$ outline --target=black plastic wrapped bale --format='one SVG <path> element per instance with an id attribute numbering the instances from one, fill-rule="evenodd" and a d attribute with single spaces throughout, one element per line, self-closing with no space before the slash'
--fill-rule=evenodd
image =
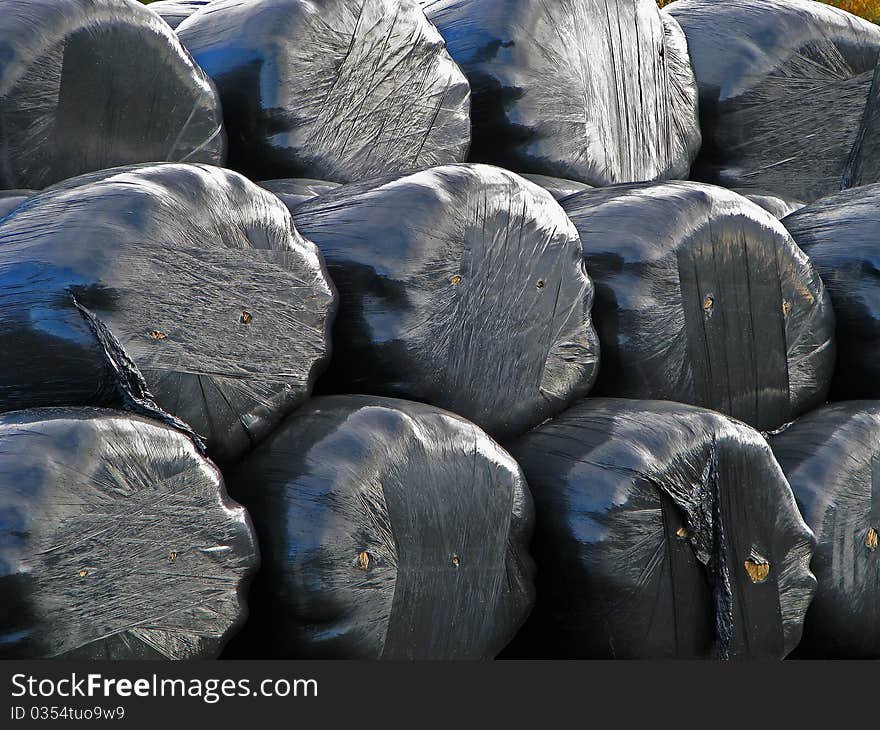
<path id="1" fill-rule="evenodd" d="M 77 175 L 114 166 L 153 161 L 179 161 L 224 164 L 225 136 L 217 91 L 203 71 L 193 61 L 168 25 L 136 0 L 4 0 L 0 20 L 0 120 L 0 188 L 41 188 Z"/>
<path id="2" fill-rule="evenodd" d="M 244 617 L 243 589 L 257 563 L 256 547 L 245 510 L 227 497 L 220 472 L 186 436 L 157 422 L 119 412 L 90 409 L 37 409 L 0 415 L 0 658 L 60 657 L 82 659 L 190 659 L 215 657 Z"/>
<path id="3" fill-rule="evenodd" d="M 0 410 L 57 405 L 117 405 L 177 423 L 182 420 L 205 439 L 211 456 L 230 462 L 265 435 L 307 396 L 327 356 L 335 299 L 318 250 L 295 230 L 287 208 L 275 197 L 236 173 L 211 166 L 165 163 L 102 171 L 64 182 L 25 201 L 0 223 Z"/>
<path id="4" fill-rule="evenodd" d="M 831 394 L 833 400 L 880 397 L 880 253 L 880 183 L 841 192 L 817 201 L 785 218 L 783 222 L 801 248 L 806 252 L 825 284 L 835 311 L 838 354 Z"/>
<path id="5" fill-rule="evenodd" d="M 788 483 L 761 434 L 741 423 L 711 411 L 669 402 L 589 398 L 510 445 L 511 452 L 522 467 L 534 498 L 536 523 L 532 548 L 537 568 L 537 604 L 509 655 L 554 658 L 685 658 L 780 659 L 799 643 L 804 616 L 817 584 L 808 567 L 815 540 L 800 515 Z"/>
<path id="6" fill-rule="evenodd" d="M 510 172 L 489 165 L 446 165 L 396 178 L 387 178 L 339 188 L 296 208 L 293 216 L 300 231 L 320 247 L 339 292 L 340 306 L 333 332 L 333 360 L 318 386 L 324 392 L 370 393 L 427 402 L 463 415 L 500 440 L 518 436 L 589 392 L 598 368 L 598 343 L 590 318 L 593 289 L 583 264 L 582 248 L 574 227 L 548 192 Z"/>
<path id="7" fill-rule="evenodd" d="M 172 29 L 176 29 L 180 24 L 196 11 L 208 4 L 213 0 L 161 0 L 150 4 L 150 9 L 159 14 Z"/>
<path id="8" fill-rule="evenodd" d="M 710 408 L 738 418 L 762 430 L 774 429 L 825 401 L 834 368 L 834 314 L 821 278 L 776 217 L 732 191 L 689 181 L 614 187 L 569 196 L 560 203 L 577 228 L 583 243 L 587 268 L 597 288 L 593 319 L 602 345 L 603 365 L 593 394 L 620 397 L 671 400 Z"/>
<path id="9" fill-rule="evenodd" d="M 29 197 L 36 193 L 36 191 L 19 189 L 13 190 L 0 190 L 0 218 L 5 217 L 20 204 Z"/>
<path id="10" fill-rule="evenodd" d="M 446 40 L 450 53 L 468 77 L 472 92 L 473 140 L 470 159 L 520 171 L 572 179 L 595 185 L 669 178 L 686 178 L 700 143 L 696 86 L 683 33 L 676 22 L 651 0 L 554 0 L 548 3 L 531 0 L 423 0 L 424 10 Z"/>
<path id="11" fill-rule="evenodd" d="M 847 186 L 877 181 L 880 176 L 880 99 L 880 81 L 874 79 L 880 47 L 880 27 L 841 10 L 813 0 L 678 0 L 667 7 L 685 32 L 699 88 L 703 147 L 692 173 L 695 178 L 731 187 L 769 190 L 783 197 L 811 201 Z"/>
<path id="12" fill-rule="evenodd" d="M 771 440 L 771 446 L 791 485 L 803 516 L 816 535 L 817 545 L 812 564 L 819 588 L 807 614 L 803 638 L 796 655 L 820 658 L 880 658 L 880 551 L 877 546 L 880 529 L 880 401 L 851 401 L 827 406 L 804 416 Z"/>
<path id="13" fill-rule="evenodd" d="M 324 194 L 338 187 L 340 183 L 302 178 L 294 178 L 263 181 L 258 183 L 262 187 L 277 196 L 287 207 L 291 211 L 303 202 Z"/>
<path id="14" fill-rule="evenodd" d="M 230 492 L 247 506 L 259 537 L 262 567 L 249 597 L 250 622 L 228 651 L 233 656 L 386 659 L 474 659 L 494 657 L 509 641 L 525 619 L 534 601 L 534 567 L 527 550 L 533 524 L 532 501 L 518 464 L 479 428 L 455 415 L 430 406 L 400 400 L 362 396 L 333 396 L 314 399 L 289 417 L 230 477 Z"/>
<path id="15" fill-rule="evenodd" d="M 182 23 L 177 30 L 180 39 L 219 87 L 230 144 L 230 166 L 255 179 L 302 177 L 348 182 L 410 169 L 466 160 L 470 137 L 470 94 L 467 80 L 446 51 L 442 37 L 428 21 L 415 0 L 215 0 Z"/>
<path id="16" fill-rule="evenodd" d="M 576 181 L 542 175 L 524 174 L 521 176 L 545 189 L 557 200 L 559 200 L 569 195 L 591 189 L 592 186 Z"/>
<path id="17" fill-rule="evenodd" d="M 805 206 L 803 201 L 792 199 L 786 199 L 769 192 L 739 188 L 741 189 L 732 189 L 769 212 L 778 219 L 781 219 Z"/>

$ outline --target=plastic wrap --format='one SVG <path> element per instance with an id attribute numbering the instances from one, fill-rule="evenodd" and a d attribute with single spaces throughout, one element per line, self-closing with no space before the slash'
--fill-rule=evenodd
<path id="1" fill-rule="evenodd" d="M 589 398 L 512 444 L 511 452 L 523 468 L 535 501 L 536 525 L 532 548 L 537 567 L 537 604 L 511 652 L 521 656 L 565 658 L 783 658 L 798 644 L 805 613 L 817 585 L 808 567 L 815 540 L 798 512 L 791 490 L 763 437 L 745 425 L 707 410 L 666 402 Z"/>
<path id="2" fill-rule="evenodd" d="M 321 248 L 341 301 L 333 333 L 333 361 L 318 386 L 324 392 L 372 393 L 427 402 L 463 415 L 499 439 L 516 437 L 588 392 L 598 368 L 598 344 L 590 318 L 593 293 L 576 230 L 548 192 L 508 171 L 484 165 L 448 165 L 403 176 L 341 187 L 296 208 L 293 217 L 302 233 Z"/>
<path id="3" fill-rule="evenodd" d="M 291 211 L 301 203 L 324 194 L 340 185 L 334 182 L 301 178 L 285 179 L 262 181 L 257 184 L 276 195 Z"/>
<path id="4" fill-rule="evenodd" d="M 804 202 L 799 200 L 783 198 L 768 192 L 741 188 L 734 190 L 773 215 L 776 219 L 781 219 L 805 206 Z"/>
<path id="5" fill-rule="evenodd" d="M 491 659 L 509 641 L 529 612 L 534 599 L 533 566 L 527 550 L 533 523 L 532 501 L 517 462 L 473 424 L 437 408 L 401 400 L 360 396 L 336 396 L 311 400 L 247 458 L 230 481 L 230 490 L 249 507 L 259 538 L 263 565 L 249 597 L 250 621 L 228 652 L 234 656 L 387 659 Z"/>
<path id="6" fill-rule="evenodd" d="M 222 164 L 225 157 L 225 141 L 217 92 L 203 71 L 195 65 L 168 25 L 136 0 L 4 0 L 0 18 L 0 120 L 0 188 L 41 188 L 79 174 L 119 165 L 166 160 Z"/>
<path id="7" fill-rule="evenodd" d="M 244 509 L 227 498 L 219 470 L 198 452 L 192 441 L 173 429 L 137 416 L 93 409 L 39 409 L 0 415 L 0 658 L 58 657 L 84 659 L 211 658 L 218 654 L 230 632 L 244 619 L 243 584 L 257 564 L 256 547 Z"/>
<path id="8" fill-rule="evenodd" d="M 679 401 L 722 411 L 763 430 L 776 428 L 825 401 L 834 367 L 834 314 L 820 277 L 778 220 L 764 210 L 729 190 L 687 181 L 615 187 L 576 194 L 560 202 L 580 233 L 588 270 L 597 288 L 593 319 L 602 344 L 603 362 L 594 394 Z"/>
<path id="9" fill-rule="evenodd" d="M 150 9 L 159 14 L 173 30 L 175 29 L 193 13 L 209 3 L 212 0 L 161 0 L 157 2 L 150 3 Z"/>
<path id="10" fill-rule="evenodd" d="M 36 192 L 31 190 L 15 189 L 17 190 L 0 190 L 0 220 L 7 215 L 26 199 Z"/>
<path id="11" fill-rule="evenodd" d="M 811 0 L 678 0 L 667 8 L 684 29 L 699 88 L 703 147 L 692 173 L 696 178 L 733 187 L 764 189 L 786 198 L 811 201 L 850 185 L 873 182 L 880 178 L 880 130 L 877 126 L 880 86 L 874 79 L 880 48 L 880 27 L 839 9 Z"/>
<path id="12" fill-rule="evenodd" d="M 783 222 L 801 248 L 806 252 L 825 284 L 835 311 L 838 354 L 832 389 L 833 399 L 880 397 L 880 282 L 878 278 L 880 261 L 880 184 L 874 184 L 838 193 L 815 202 L 785 218 Z"/>
<path id="13" fill-rule="evenodd" d="M 423 0 L 424 10 L 446 40 L 450 53 L 471 81 L 473 138 L 471 160 L 498 164 L 517 171 L 567 178 L 595 185 L 685 177 L 701 143 L 697 115 L 697 91 L 683 34 L 675 21 L 650 0 L 556 0 L 547 3 L 530 0 Z"/>
<path id="14" fill-rule="evenodd" d="M 812 564 L 819 588 L 807 614 L 802 641 L 797 655 L 825 658 L 880 658 L 880 551 L 877 546 L 880 529 L 880 401 L 851 401 L 827 406 L 803 417 L 771 440 L 771 446 L 791 485 L 803 516 L 816 535 L 818 542 Z"/>
<path id="15" fill-rule="evenodd" d="M 0 337 L 4 343 L 0 369 L 0 410 L 56 405 L 119 405 L 178 425 L 184 421 L 206 440 L 210 454 L 226 462 L 235 458 L 261 438 L 307 396 L 327 357 L 334 298 L 319 252 L 294 229 L 288 210 L 277 198 L 236 173 L 209 166 L 165 163 L 107 170 L 64 182 L 27 200 L 0 223 Z"/>
<path id="16" fill-rule="evenodd" d="M 305 177 L 347 182 L 409 169 L 465 160 L 470 143 L 469 84 L 446 50 L 442 39 L 413 0 L 215 0 L 178 26 L 179 38 L 218 85 L 230 139 L 230 165 L 254 179 Z"/>
<path id="17" fill-rule="evenodd" d="M 590 189 L 592 186 L 576 181 L 542 175 L 524 174 L 523 177 L 545 189 L 557 200 L 561 199 L 575 193 Z"/>

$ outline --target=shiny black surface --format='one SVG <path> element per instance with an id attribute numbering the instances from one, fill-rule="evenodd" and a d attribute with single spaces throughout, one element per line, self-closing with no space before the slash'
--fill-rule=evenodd
<path id="1" fill-rule="evenodd" d="M 212 658 L 218 654 L 231 630 L 244 619 L 243 584 L 257 565 L 256 546 L 245 511 L 227 497 L 220 472 L 181 433 L 154 422 L 119 412 L 90 409 L 39 409 L 0 415 L 0 658 L 173 659 Z"/>
<path id="2" fill-rule="evenodd" d="M 471 84 L 473 132 L 471 160 L 496 164 L 518 171 L 572 179 L 595 185 L 668 178 L 685 178 L 700 145 L 697 117 L 697 92 L 683 34 L 675 21 L 651 0 L 554 0 L 548 3 L 531 0 L 422 0 L 425 12 L 446 40 L 451 55 L 465 72 Z"/>
<path id="3" fill-rule="evenodd" d="M 290 410 L 306 398 L 326 359 L 334 298 L 319 252 L 294 229 L 289 212 L 278 199 L 236 173 L 212 166 L 167 164 L 112 169 L 64 182 L 28 199 L 0 224 L 0 410 L 59 405 L 121 405 L 142 410 L 154 402 L 203 436 L 213 457 L 230 462 L 268 433 Z"/>
<path id="4" fill-rule="evenodd" d="M 399 400 L 361 396 L 315 398 L 296 412 L 246 460 L 230 480 L 230 492 L 247 506 L 259 537 L 262 566 L 249 597 L 250 621 L 226 654 L 238 657 L 401 659 L 490 659 L 508 642 L 528 613 L 534 599 L 534 568 L 527 550 L 533 522 L 532 504 L 522 473 L 514 460 L 474 425 L 438 408 Z"/>
<path id="5" fill-rule="evenodd" d="M 792 492 L 763 437 L 745 425 L 707 410 L 665 402 L 588 398 L 511 445 L 511 452 L 522 466 L 535 501 L 536 532 L 532 547 L 537 567 L 537 604 L 509 656 L 554 658 L 782 658 L 799 643 L 804 615 L 817 584 L 809 569 L 814 538 L 798 512 Z"/>
<path id="6" fill-rule="evenodd" d="M 801 248 L 807 253 L 826 286 L 835 311 L 838 354 L 831 396 L 835 399 L 880 397 L 880 184 L 873 184 L 838 193 L 815 202 L 785 218 L 783 222 Z"/>
<path id="7" fill-rule="evenodd" d="M 79 174 L 120 165 L 158 161 L 178 161 L 224 164 L 225 141 L 217 92 L 205 74 L 194 63 L 167 24 L 135 0 L 4 0 L 0 18 L 0 125 L 0 188 L 41 188 Z"/>
<path id="8" fill-rule="evenodd" d="M 580 233 L 588 272 L 597 286 L 593 318 L 601 341 L 603 362 L 593 394 L 671 400 L 702 406 L 731 415 L 761 429 L 773 429 L 825 401 L 834 365 L 834 317 L 829 298 L 817 273 L 778 220 L 758 206 L 728 190 L 698 183 L 671 182 L 614 187 L 577 194 L 560 201 Z"/>
<path id="9" fill-rule="evenodd" d="M 880 129 L 876 118 L 880 113 L 880 81 L 874 80 L 880 45 L 880 27 L 826 4 L 809 0 L 678 0 L 666 8 L 684 29 L 699 88 L 703 147 L 692 172 L 695 178 L 732 187 L 757 189 L 808 202 L 852 184 L 872 183 L 880 178 Z"/>
<path id="10" fill-rule="evenodd" d="M 181 40 L 219 88 L 231 151 L 229 165 L 254 179 L 306 177 L 346 182 L 408 169 L 464 160 L 470 143 L 469 88 L 466 79 L 450 57 L 437 30 L 428 23 L 415 0 L 215 0 L 182 23 L 176 30 Z"/>
<path id="11" fill-rule="evenodd" d="M 803 516 L 817 536 L 818 544 L 811 564 L 818 581 L 819 588 L 807 614 L 803 638 L 797 652 L 799 656 L 822 658 L 880 658 L 880 552 L 876 538 L 880 530 L 880 401 L 851 401 L 826 406 L 803 417 L 769 442 L 790 483 Z"/>
<path id="12" fill-rule="evenodd" d="M 598 368 L 598 344 L 590 318 L 593 286 L 584 268 L 582 249 L 574 227 L 548 192 L 510 172 L 486 165 L 449 165 L 402 176 L 340 187 L 294 209 L 295 225 L 320 248 L 339 293 L 340 307 L 333 332 L 333 359 L 318 387 L 326 392 L 372 393 L 427 402 L 463 415 L 500 440 L 517 436 L 588 392 Z"/>

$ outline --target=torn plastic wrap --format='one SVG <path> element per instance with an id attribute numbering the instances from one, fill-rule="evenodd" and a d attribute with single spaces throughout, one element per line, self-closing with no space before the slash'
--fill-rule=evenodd
<path id="1" fill-rule="evenodd" d="M 302 203 L 324 194 L 338 187 L 340 183 L 302 178 L 270 180 L 257 183 L 262 187 L 277 196 L 287 207 L 291 211 Z"/>
<path id="2" fill-rule="evenodd" d="M 257 563 L 256 547 L 245 511 L 227 497 L 219 470 L 181 433 L 141 417 L 94 409 L 38 409 L 0 415 L 0 658 L 151 659 L 214 658 L 244 616 L 243 587 Z"/>
<path id="3" fill-rule="evenodd" d="M 798 655 L 822 658 L 880 658 L 880 551 L 877 546 L 880 529 L 880 401 L 851 401 L 827 406 L 803 417 L 771 440 L 771 446 L 790 483 L 804 518 L 815 533 L 818 542 L 811 566 L 820 586 L 808 612 Z"/>
<path id="4" fill-rule="evenodd" d="M 769 192 L 741 188 L 734 190 L 773 215 L 777 219 L 781 219 L 805 206 L 803 201 L 792 199 L 786 199 Z"/>
<path id="5" fill-rule="evenodd" d="M 158 2 L 154 2 L 149 5 L 150 10 L 154 11 L 160 15 L 172 29 L 175 29 L 193 13 L 211 2 L 211 0 L 161 0 Z"/>
<path id="6" fill-rule="evenodd" d="M 491 659 L 505 646 L 525 619 L 534 601 L 534 567 L 527 550 L 533 523 L 532 501 L 517 462 L 477 427 L 455 415 L 430 406 L 400 400 L 362 396 L 316 398 L 295 413 L 244 461 L 230 481 L 230 491 L 248 507 L 259 536 L 262 566 L 249 596 L 250 620 L 227 654 L 240 657 L 399 659 Z"/>
<path id="7" fill-rule="evenodd" d="M 215 0 L 178 26 L 178 37 L 217 84 L 230 137 L 230 166 L 255 179 L 305 177 L 347 182 L 409 169 L 465 160 L 470 142 L 469 91 L 467 80 L 446 51 L 442 37 L 426 19 L 416 0 Z"/>
<path id="8" fill-rule="evenodd" d="M 815 202 L 785 218 L 783 222 L 801 248 L 806 252 L 825 284 L 835 311 L 838 354 L 831 395 L 835 399 L 880 397 L 880 244 L 880 184 L 874 184 L 838 193 Z"/>
<path id="9" fill-rule="evenodd" d="M 166 163 L 108 170 L 67 181 L 30 198 L 0 223 L 0 337 L 5 344 L 0 362 L 0 410 L 57 405 L 118 405 L 182 427 L 181 420 L 206 440 L 210 455 L 225 462 L 233 460 L 270 431 L 293 408 L 306 399 L 326 358 L 335 299 L 318 250 L 295 230 L 286 207 L 275 197 L 236 173 L 209 166 Z"/>
<path id="10" fill-rule="evenodd" d="M 0 20 L 0 104 L 0 188 L 41 188 L 83 173 L 120 165 L 158 161 L 180 161 L 224 164 L 225 138 L 217 92 L 204 72 L 196 66 L 168 25 L 136 0 L 4 0 Z"/>
<path id="11" fill-rule="evenodd" d="M 780 659 L 799 643 L 804 615 L 817 585 L 808 567 L 815 540 L 800 515 L 788 483 L 762 436 L 743 424 L 711 411 L 667 402 L 589 398 L 526 435 L 509 448 L 525 472 L 535 503 L 536 525 L 532 548 L 537 568 L 537 601 L 534 611 L 508 655 L 561 658 L 683 658 Z"/>
<path id="12" fill-rule="evenodd" d="M 36 192 L 31 190 L 16 189 L 14 190 L 0 190 L 0 220 L 7 215 L 19 205 Z"/>
<path id="13" fill-rule="evenodd" d="M 545 190 L 508 171 L 491 166 L 462 164 L 438 167 L 399 177 L 343 186 L 296 208 L 293 216 L 299 229 L 322 250 L 341 301 L 333 333 L 333 360 L 318 387 L 324 392 L 372 393 L 426 402 L 459 413 L 501 440 L 520 435 L 589 391 L 598 370 L 598 344 L 590 318 L 593 293 L 576 231 L 557 202 Z"/>
<path id="14" fill-rule="evenodd" d="M 677 401 L 702 406 L 731 415 L 763 430 L 774 429 L 825 401 L 834 368 L 834 314 L 820 277 L 779 221 L 766 211 L 731 191 L 688 181 L 613 187 L 576 194 L 560 202 L 577 228 L 583 244 L 587 268 L 597 288 L 593 317 L 602 345 L 603 361 L 594 394 Z"/>
<path id="15" fill-rule="evenodd" d="M 692 172 L 695 178 L 731 187 L 763 189 L 787 198 L 811 201 L 850 185 L 873 182 L 880 178 L 880 130 L 876 119 L 880 113 L 880 84 L 874 78 L 880 47 L 880 27 L 826 4 L 809 0 L 678 0 L 667 7 L 684 31 L 699 86 L 703 148 Z"/>
<path id="16" fill-rule="evenodd" d="M 446 40 L 450 53 L 471 83 L 473 134 L 471 160 L 496 164 L 518 171 L 567 178 L 597 185 L 667 178 L 686 178 L 701 141 L 697 117 L 697 91 L 683 33 L 676 22 L 651 0 L 556 0 L 547 3 L 528 0 L 423 0 L 424 10 Z"/>
<path id="17" fill-rule="evenodd" d="M 575 193 L 584 191 L 592 188 L 592 186 L 576 181 L 542 175 L 524 174 L 521 176 L 545 189 L 557 200 L 561 199 Z"/>

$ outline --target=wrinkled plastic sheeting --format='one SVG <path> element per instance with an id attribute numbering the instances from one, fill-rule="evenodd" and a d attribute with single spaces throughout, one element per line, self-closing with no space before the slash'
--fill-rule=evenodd
<path id="1" fill-rule="evenodd" d="M 785 218 L 783 222 L 801 248 L 806 252 L 825 284 L 835 311 L 838 354 L 832 390 L 833 399 L 880 397 L 880 262 L 880 184 L 873 184 L 837 193 L 817 201 Z"/>
<path id="2" fill-rule="evenodd" d="M 94 409 L 37 409 L 0 415 L 0 658 L 176 659 L 212 658 L 218 654 L 233 629 L 244 619 L 243 586 L 257 564 L 256 546 L 244 508 L 228 499 L 221 474 L 213 464 L 199 454 L 192 441 L 173 429 L 137 416 Z"/>
<path id="3" fill-rule="evenodd" d="M 358 396 L 331 396 L 314 399 L 295 413 L 244 461 L 230 481 L 231 493 L 248 507 L 259 535 L 262 566 L 249 597 L 250 621 L 227 653 L 232 656 L 385 659 L 491 659 L 507 644 L 525 619 L 534 601 L 534 567 L 527 550 L 533 524 L 532 501 L 520 468 L 510 456 L 476 426 L 455 415 L 430 406 L 393 399 Z"/>
<path id="4" fill-rule="evenodd" d="M 792 199 L 786 199 L 769 192 L 746 189 L 741 188 L 733 190 L 770 213 L 776 218 L 781 220 L 790 214 L 798 210 L 806 205 L 803 201 Z"/>
<path id="5" fill-rule="evenodd" d="M 537 567 L 537 603 L 511 654 L 560 658 L 783 658 L 797 645 L 816 582 L 808 567 L 815 540 L 799 513 L 789 485 L 762 436 L 746 425 L 710 411 L 668 402 L 588 398 L 511 445 L 511 452 L 523 468 L 535 501 L 536 525 L 532 548 Z"/>
<path id="6" fill-rule="evenodd" d="M 593 317 L 602 345 L 603 363 L 594 394 L 677 401 L 710 408 L 738 418 L 762 430 L 774 429 L 825 401 L 834 368 L 834 314 L 820 277 L 778 220 L 761 208 L 729 190 L 689 181 L 609 187 L 568 197 L 560 202 L 578 229 L 584 248 L 587 268 L 597 288 Z"/>
<path id="7" fill-rule="evenodd" d="M 172 29 L 176 29 L 180 24 L 196 11 L 208 4 L 213 0 L 160 0 L 149 5 L 150 10 L 154 11 L 160 15 Z"/>
<path id="8" fill-rule="evenodd" d="M 6 216 L 19 205 L 36 192 L 33 190 L 15 189 L 13 190 L 0 190 L 0 219 Z"/>
<path id="9" fill-rule="evenodd" d="M 169 26 L 136 0 L 4 0 L 0 20 L 0 44 L 5 48 L 0 59 L 0 127 L 4 144 L 0 145 L 0 188 L 44 188 L 51 184 L 84 173 L 120 165 L 157 161 L 180 161 L 224 164 L 225 140 L 217 91 L 202 70 L 195 65 Z"/>
<path id="10" fill-rule="evenodd" d="M 583 251 L 574 227 L 548 192 L 510 172 L 492 166 L 460 164 L 341 187 L 294 209 L 297 228 L 321 249 L 339 294 L 340 306 L 333 333 L 333 360 L 318 386 L 324 392 L 370 393 L 427 402 L 463 415 L 500 440 L 520 435 L 589 391 L 598 370 L 598 342 L 589 316 L 594 290 L 583 264 Z"/>
<path id="11" fill-rule="evenodd" d="M 493 163 L 518 171 L 567 178 L 595 185 L 669 178 L 685 178 L 700 145 L 696 86 L 683 33 L 676 22 L 651 0 L 556 0 L 547 3 L 528 0 L 423 0 L 424 10 L 446 40 L 450 53 L 471 83 L 473 134 L 471 160 Z"/>
<path id="12" fill-rule="evenodd" d="M 230 166 L 255 179 L 302 177 L 347 182 L 409 169 L 465 160 L 470 141 L 469 88 L 466 78 L 450 57 L 438 32 L 426 19 L 415 0 L 323 0 L 317 4 L 308 0 L 215 0 L 178 26 L 179 38 L 218 85 L 230 138 Z"/>
<path id="13" fill-rule="evenodd" d="M 699 88 L 704 148 L 692 171 L 695 178 L 731 187 L 765 189 L 783 197 L 811 201 L 848 186 L 877 181 L 880 176 L 880 130 L 877 126 L 880 86 L 875 78 L 880 42 L 880 27 L 824 3 L 807 0 L 678 0 L 667 8 L 684 29 Z"/>
<path id="14" fill-rule="evenodd" d="M 826 406 L 803 417 L 771 440 L 771 446 L 791 485 L 803 516 L 814 532 L 818 542 L 812 564 L 819 588 L 807 614 L 799 655 L 826 658 L 880 658 L 880 551 L 877 546 L 880 529 L 880 401 L 852 401 Z"/>
<path id="15" fill-rule="evenodd" d="M 582 192 L 592 188 L 592 186 L 576 181 L 542 175 L 524 174 L 521 176 L 545 189 L 557 200 L 561 200 L 563 198 L 578 192 Z"/>
<path id="16" fill-rule="evenodd" d="M 289 411 L 305 399 L 326 359 L 335 301 L 319 252 L 295 230 L 288 209 L 275 197 L 236 173 L 210 166 L 166 163 L 108 170 L 69 180 L 28 199 L 0 223 L 0 335 L 6 343 L 0 365 L 0 410 L 56 405 L 112 405 L 134 410 L 186 429 L 181 420 L 206 440 L 211 455 L 224 461 L 233 460 L 276 426 Z"/>
<path id="17" fill-rule="evenodd" d="M 302 178 L 298 179 L 293 178 L 263 181 L 257 184 L 276 195 L 287 207 L 291 211 L 302 203 L 324 194 L 338 187 L 339 183 L 334 182 Z"/>

